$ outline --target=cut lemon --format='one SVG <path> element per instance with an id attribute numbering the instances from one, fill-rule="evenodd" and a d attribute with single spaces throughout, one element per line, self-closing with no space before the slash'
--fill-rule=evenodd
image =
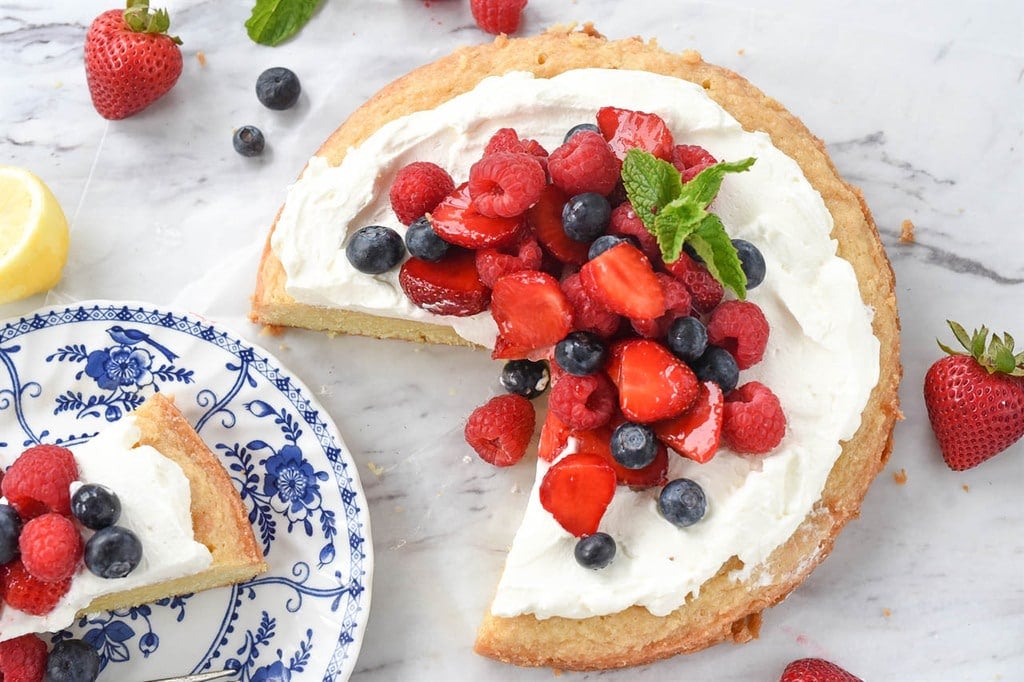
<path id="1" fill-rule="evenodd" d="M 46 185 L 35 175 L 26 169 L 10 166 L 0 166 L 0 305 L 51 289 L 58 282 L 67 257 L 69 244 L 68 224 L 57 199 Z"/>

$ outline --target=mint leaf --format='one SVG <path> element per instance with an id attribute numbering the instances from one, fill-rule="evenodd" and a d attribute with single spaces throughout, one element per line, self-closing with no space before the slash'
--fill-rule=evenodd
<path id="1" fill-rule="evenodd" d="M 245 23 L 249 37 L 257 43 L 270 46 L 276 46 L 298 32 L 310 19 L 320 0 L 256 0 L 251 16 Z"/>
<path id="2" fill-rule="evenodd" d="M 708 213 L 686 241 L 703 260 L 710 274 L 735 293 L 740 300 L 744 300 L 746 296 L 746 276 L 742 268 L 737 252 L 717 215 Z"/>
<path id="3" fill-rule="evenodd" d="M 743 160 L 735 162 L 721 162 L 710 166 L 704 169 L 688 182 L 683 185 L 682 195 L 691 198 L 706 207 L 716 197 L 726 173 L 741 172 L 748 170 L 754 163 L 756 159 L 751 156 Z"/>
<path id="4" fill-rule="evenodd" d="M 682 190 L 682 183 L 679 171 L 667 162 L 639 149 L 631 149 L 627 153 L 623 163 L 622 176 L 627 195 L 635 211 L 649 232 L 656 236 L 655 218 L 658 212 L 678 197 Z"/>
<path id="5" fill-rule="evenodd" d="M 681 251 L 686 240 L 708 215 L 704 208 L 697 203 L 679 198 L 671 202 L 658 212 L 654 219 L 655 235 L 664 261 L 670 263 L 678 260 Z"/>

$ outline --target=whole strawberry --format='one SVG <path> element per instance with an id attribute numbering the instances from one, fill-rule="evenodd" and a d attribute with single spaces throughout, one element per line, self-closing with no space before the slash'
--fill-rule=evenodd
<path id="1" fill-rule="evenodd" d="M 86 35 L 84 55 L 87 80 L 94 107 L 104 118 L 115 120 L 126 118 L 143 110 L 166 94 L 175 84 L 182 71 L 182 56 L 178 46 L 182 42 L 176 37 L 168 36 L 169 18 L 165 10 L 150 11 L 148 0 L 128 0 L 126 10 L 107 10 L 94 20 Z"/>
<path id="2" fill-rule="evenodd" d="M 788 664 L 780 678 L 780 682 L 861 682 L 860 678 L 853 675 L 837 665 L 826 660 L 818 658 L 805 658 L 796 660 Z"/>
<path id="3" fill-rule="evenodd" d="M 930 421 L 946 463 L 953 470 L 960 471 L 973 467 L 1006 449 L 1024 435 L 1024 352 L 1015 355 L 1013 338 L 1008 334 L 994 335 L 988 340 L 989 333 L 985 326 L 969 335 L 960 324 L 948 320 L 952 332 L 967 352 L 956 351 L 940 343 L 940 347 L 949 354 L 932 365 L 925 376 L 924 397 Z"/>

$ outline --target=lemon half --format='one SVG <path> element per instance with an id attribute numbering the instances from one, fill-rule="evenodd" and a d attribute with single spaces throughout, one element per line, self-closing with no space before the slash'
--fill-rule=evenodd
<path id="1" fill-rule="evenodd" d="M 41 179 L 26 169 L 10 166 L 0 166 L 0 305 L 51 289 L 59 280 L 68 255 L 69 237 L 67 221 L 57 199 Z"/>

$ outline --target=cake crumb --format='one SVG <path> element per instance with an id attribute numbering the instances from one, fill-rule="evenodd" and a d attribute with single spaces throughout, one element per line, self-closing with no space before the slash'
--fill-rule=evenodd
<path id="1" fill-rule="evenodd" d="M 379 477 L 384 473 L 385 469 L 372 461 L 368 461 L 367 464 L 368 469 L 376 476 Z"/>
<path id="2" fill-rule="evenodd" d="M 913 223 L 910 219 L 906 219 L 901 222 L 900 231 L 899 242 L 904 243 L 915 243 L 915 237 L 914 233 L 915 227 Z"/>
<path id="3" fill-rule="evenodd" d="M 393 510 L 396 514 L 399 514 L 404 512 L 404 507 L 400 505 L 396 505 Z"/>
<path id="4" fill-rule="evenodd" d="M 962 487 L 963 491 L 965 492 L 969 492 L 969 487 L 967 484 L 963 484 Z"/>
<path id="5" fill-rule="evenodd" d="M 902 468 L 897 471 L 893 473 L 893 478 L 896 484 L 900 485 L 904 485 L 907 481 L 907 475 L 905 469 Z"/>
<path id="6" fill-rule="evenodd" d="M 888 608 L 883 608 L 882 612 L 883 616 L 887 618 L 891 617 L 892 613 L 892 611 Z"/>
<path id="7" fill-rule="evenodd" d="M 196 57 L 201 67 L 205 68 L 206 64 L 206 58 L 205 53 L 201 50 L 196 52 Z"/>
<path id="8" fill-rule="evenodd" d="M 745 49 L 743 48 L 741 48 L 737 50 L 737 54 L 740 56 L 744 56 L 745 54 Z"/>
<path id="9" fill-rule="evenodd" d="M 287 344 L 283 344 L 279 344 L 278 349 L 280 351 L 285 352 L 291 349 L 290 348 Z"/>

